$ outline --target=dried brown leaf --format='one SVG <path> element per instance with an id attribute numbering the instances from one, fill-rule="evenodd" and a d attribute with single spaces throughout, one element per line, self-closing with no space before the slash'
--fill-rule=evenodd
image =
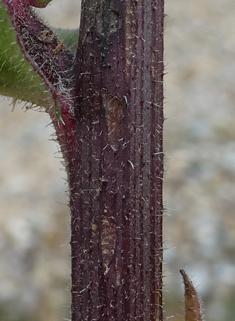
<path id="1" fill-rule="evenodd" d="M 185 321 L 202 321 L 201 307 L 201 303 L 198 296 L 197 292 L 192 282 L 189 278 L 185 271 L 181 269 L 180 272 L 183 278 L 184 285 L 185 289 Z"/>

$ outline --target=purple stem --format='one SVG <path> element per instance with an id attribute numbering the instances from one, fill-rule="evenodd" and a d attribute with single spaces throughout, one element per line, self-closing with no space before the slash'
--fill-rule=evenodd
<path id="1" fill-rule="evenodd" d="M 162 194 L 163 168 L 162 134 L 163 120 L 163 32 L 164 0 L 112 0 L 87 0 L 82 2 L 82 14 L 78 48 L 76 60 L 51 31 L 49 27 L 43 24 L 27 4 L 16 0 L 3 0 L 7 5 L 20 46 L 26 58 L 48 86 L 54 100 L 59 102 L 61 107 L 61 118 L 56 117 L 55 108 L 48 108 L 66 161 L 70 193 L 72 265 L 72 321 L 97 320 L 107 321 L 113 320 L 120 321 L 129 320 L 148 321 L 163 320 L 162 309 L 162 218 L 163 211 Z"/>

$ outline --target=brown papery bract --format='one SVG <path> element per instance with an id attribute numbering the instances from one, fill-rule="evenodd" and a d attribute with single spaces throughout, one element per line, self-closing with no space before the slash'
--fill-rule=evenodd
<path id="1" fill-rule="evenodd" d="M 201 303 L 196 290 L 192 282 L 189 278 L 185 271 L 181 269 L 180 272 L 183 278 L 184 285 L 185 289 L 185 321 L 202 321 L 201 307 Z"/>

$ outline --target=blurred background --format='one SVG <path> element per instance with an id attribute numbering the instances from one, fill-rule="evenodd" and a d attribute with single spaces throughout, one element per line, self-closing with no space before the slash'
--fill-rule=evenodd
<path id="1" fill-rule="evenodd" d="M 167 74 L 165 78 L 165 134 L 164 147 L 166 155 L 165 160 L 165 187 L 164 192 L 165 210 L 165 257 L 164 272 L 165 317 L 176 321 L 183 320 L 184 310 L 183 301 L 183 287 L 179 269 L 184 268 L 192 278 L 204 303 L 206 321 L 235 321 L 235 122 L 235 13 L 235 2 L 231 0 L 165 0 L 165 62 Z M 55 321 L 70 319 L 70 248 L 68 243 L 70 236 L 70 223 L 66 178 L 57 148 L 57 144 L 50 139 L 54 132 L 47 114 L 30 110 L 25 113 L 24 104 L 17 104 L 12 112 L 11 100 L 0 96 L 0 313 L 0 319 L 4 321 Z M 52 26 L 67 28 L 79 28 L 79 0 L 54 0 L 47 8 L 38 10 Z"/>

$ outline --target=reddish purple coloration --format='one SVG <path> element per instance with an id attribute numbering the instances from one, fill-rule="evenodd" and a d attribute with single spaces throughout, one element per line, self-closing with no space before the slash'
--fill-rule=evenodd
<path id="1" fill-rule="evenodd" d="M 117 320 L 132 320 L 145 321 L 162 320 L 162 300 L 161 296 L 162 282 L 162 181 L 163 170 L 162 131 L 163 116 L 162 112 L 163 92 L 163 1 L 119 1 L 102 1 L 87 0 L 83 6 L 79 45 L 77 54 L 78 66 L 77 90 L 76 129 L 78 141 L 78 153 L 71 163 L 72 173 L 70 179 L 72 191 L 70 204 L 72 211 L 72 320 L 100 320 L 104 321 Z M 109 256 L 109 263 L 104 273 L 104 257 L 100 243 L 103 237 L 103 227 L 102 223 L 104 219 L 112 223 L 107 234 L 113 229 L 113 237 L 116 241 L 113 257 Z M 94 224 L 98 227 L 93 234 L 90 224 Z M 75 173 L 82 179 L 72 179 Z"/>
<path id="2" fill-rule="evenodd" d="M 164 0 L 112 0 L 83 0 L 80 34 L 76 62 L 68 50 L 64 48 L 49 28 L 43 24 L 26 4 L 19 1 L 4 1 L 7 5 L 22 50 L 29 61 L 48 86 L 54 99 L 59 101 L 61 106 L 61 119 L 56 119 L 53 109 L 49 110 L 66 160 L 70 192 L 72 267 L 72 321 L 94 320 L 101 321 L 148 321 L 163 320 L 162 311 L 162 216 L 163 212 L 162 195 L 163 165 L 162 137 L 163 115 L 163 34 Z"/>
<path id="3" fill-rule="evenodd" d="M 2 0 L 6 3 L 11 20 L 17 36 L 17 40 L 25 57 L 30 63 L 34 69 L 42 78 L 49 89 L 54 100 L 58 100 L 61 106 L 61 119 L 56 119 L 54 107 L 53 105 L 48 110 L 54 124 L 64 157 L 67 159 L 67 153 L 68 147 L 74 139 L 74 120 L 73 116 L 74 112 L 74 97 L 73 92 L 75 76 L 75 63 L 73 54 L 64 46 L 60 46 L 61 42 L 48 26 L 42 22 L 33 10 L 28 4 L 28 1 L 6 0 Z"/>
<path id="4" fill-rule="evenodd" d="M 10 3 L 10 1 L 12 5 L 16 7 L 18 4 L 22 4 L 27 6 L 31 5 L 30 6 L 41 8 L 45 8 L 52 0 L 11 0 L 9 1 L 5 0 L 7 1 L 2 0 L 7 3 L 7 2 Z"/>

